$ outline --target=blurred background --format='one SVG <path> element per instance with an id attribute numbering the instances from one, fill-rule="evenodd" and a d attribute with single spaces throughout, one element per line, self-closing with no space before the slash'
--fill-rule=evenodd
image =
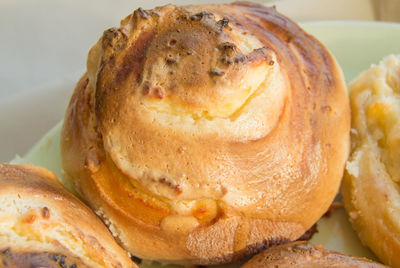
<path id="1" fill-rule="evenodd" d="M 231 2 L 222 0 L 84 0 L 0 0 L 0 6 L 0 110 L 0 161 L 8 161 L 17 154 L 23 155 L 29 147 L 62 118 L 75 82 L 84 71 L 87 52 L 100 36 L 105 29 L 118 25 L 121 19 L 138 7 L 149 8 L 170 3 L 181 5 Z M 279 11 L 298 22 L 321 20 L 371 20 L 400 21 L 400 0 L 263 0 L 253 1 L 269 6 L 275 5 Z"/>

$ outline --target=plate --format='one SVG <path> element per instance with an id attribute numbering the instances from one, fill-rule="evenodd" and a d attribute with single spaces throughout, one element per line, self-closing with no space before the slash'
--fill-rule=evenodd
<path id="1" fill-rule="evenodd" d="M 400 54 L 400 24 L 369 22 L 321 22 L 305 23 L 301 25 L 305 30 L 316 37 L 330 49 L 340 64 L 344 72 L 347 83 L 363 70 L 366 70 L 373 63 L 378 63 L 386 54 Z M 351 255 L 367 257 L 373 259 L 377 259 L 369 250 L 362 245 L 347 219 L 347 215 L 342 208 L 333 212 L 330 217 L 324 217 L 319 220 L 317 224 L 319 232 L 314 235 L 311 242 L 322 245 L 326 248 L 346 253 Z M 17 159 L 13 162 L 19 162 L 32 163 L 36 165 L 42 166 L 54 172 L 62 179 L 62 170 L 60 158 L 60 149 L 59 144 L 60 132 L 62 123 L 60 122 L 37 143 L 32 148 L 22 159 Z M 156 267 L 159 265 L 154 263 L 151 265 L 142 264 L 141 267 Z M 71 186 L 66 184 L 67 188 Z"/>

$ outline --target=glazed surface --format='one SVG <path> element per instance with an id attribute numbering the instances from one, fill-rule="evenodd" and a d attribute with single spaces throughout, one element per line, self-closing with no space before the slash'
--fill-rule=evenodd
<path id="1" fill-rule="evenodd" d="M 227 5 L 192 6 L 180 7 L 170 5 L 146 11 L 139 9 L 122 21 L 120 27 L 107 30 L 97 44 L 90 50 L 87 63 L 87 72 L 78 84 L 67 112 L 63 129 L 62 145 L 64 169 L 75 181 L 76 189 L 102 217 L 107 219 L 114 232 L 131 252 L 145 258 L 194 262 L 207 264 L 227 262 L 240 255 L 247 255 L 267 245 L 295 239 L 308 229 L 328 208 L 337 191 L 348 151 L 350 118 L 346 89 L 340 68 L 330 53 L 324 46 L 274 9 L 248 3 L 235 3 Z M 129 238 L 133 233 L 141 239 L 154 242 L 159 249 L 157 254 L 150 253 L 146 245 L 142 247 Z M 218 233 L 218 238 L 214 244 L 209 238 Z"/>

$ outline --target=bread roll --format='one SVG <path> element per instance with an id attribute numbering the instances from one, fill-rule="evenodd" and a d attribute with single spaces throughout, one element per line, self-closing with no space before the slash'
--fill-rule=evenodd
<path id="1" fill-rule="evenodd" d="M 383 59 L 378 65 L 374 65 L 368 70 L 359 75 L 350 85 L 350 90 L 352 113 L 352 147 L 350 159 L 347 164 L 343 184 L 341 190 L 345 207 L 349 215 L 350 221 L 357 232 L 362 242 L 366 245 L 385 263 L 394 267 L 400 267 L 400 196 L 399 192 L 400 170 L 400 56 L 391 55 Z"/>
<path id="2" fill-rule="evenodd" d="M 107 30 L 90 51 L 87 60 L 87 71 L 77 85 L 66 113 L 61 139 L 63 166 L 78 192 L 105 221 L 126 250 L 141 258 L 175 263 L 216 264 L 231 262 L 271 245 L 297 239 L 326 211 L 337 193 L 349 147 L 350 115 L 346 88 L 341 70 L 329 51 L 319 42 L 273 8 L 247 3 L 235 3 L 222 5 L 184 6 L 169 5 L 149 10 L 138 9 L 122 21 L 120 27 Z"/>
<path id="3" fill-rule="evenodd" d="M 17 267 L 21 268 L 42 267 L 63 267 L 68 268 L 93 267 L 137 267 L 130 259 L 127 254 L 115 241 L 110 233 L 98 217 L 86 206 L 60 184 L 54 174 L 44 169 L 30 165 L 13 165 L 0 163 L 0 267 Z"/>
<path id="4" fill-rule="evenodd" d="M 298 268 L 321 267 L 342 268 L 349 267 L 353 268 L 360 267 L 381 268 L 388 267 L 364 258 L 350 256 L 340 253 L 324 249 L 320 246 L 316 246 L 306 241 L 298 241 L 278 246 L 272 247 L 255 256 L 242 266 L 242 268 L 266 268 L 270 267 L 289 268 L 294 267 Z"/>

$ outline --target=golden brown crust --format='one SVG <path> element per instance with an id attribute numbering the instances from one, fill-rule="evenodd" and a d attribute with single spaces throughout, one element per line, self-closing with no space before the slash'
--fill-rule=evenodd
<path id="1" fill-rule="evenodd" d="M 297 267 L 333 267 L 371 267 L 382 268 L 387 266 L 371 261 L 365 258 L 350 256 L 340 253 L 324 249 L 320 246 L 316 246 L 306 241 L 299 241 L 272 247 L 255 256 L 249 261 L 242 266 L 242 268 L 251 268 L 278 267 L 282 268 Z"/>
<path id="2" fill-rule="evenodd" d="M 352 111 L 352 145 L 351 154 L 347 163 L 341 190 L 346 211 L 348 212 L 349 218 L 361 241 L 367 246 L 379 257 L 381 261 L 393 267 L 400 267 L 400 196 L 399 192 L 400 168 L 400 86 L 400 55 L 390 55 L 382 60 L 378 65 L 374 65 L 360 75 L 349 85 Z"/>
<path id="3" fill-rule="evenodd" d="M 76 267 L 136 267 L 123 249 L 118 246 L 107 229 L 91 210 L 63 187 L 58 181 L 54 174 L 44 169 L 30 165 L 13 165 L 0 163 L 0 239 L 1 251 L 0 258 L 5 267 L 32 267 L 40 262 L 47 267 L 70 267 L 65 264 L 80 265 Z"/>
<path id="4" fill-rule="evenodd" d="M 87 71 L 76 87 L 66 114 L 61 140 L 64 169 L 73 180 L 76 189 L 98 214 L 104 218 L 112 231 L 129 251 L 142 258 L 203 264 L 225 263 L 260 250 L 268 245 L 296 239 L 303 233 L 327 210 L 337 191 L 348 150 L 349 136 L 349 110 L 346 89 L 340 68 L 324 46 L 274 9 L 248 3 L 178 7 L 171 5 L 148 11 L 139 9 L 122 21 L 120 28 L 107 31 L 89 53 Z"/>

